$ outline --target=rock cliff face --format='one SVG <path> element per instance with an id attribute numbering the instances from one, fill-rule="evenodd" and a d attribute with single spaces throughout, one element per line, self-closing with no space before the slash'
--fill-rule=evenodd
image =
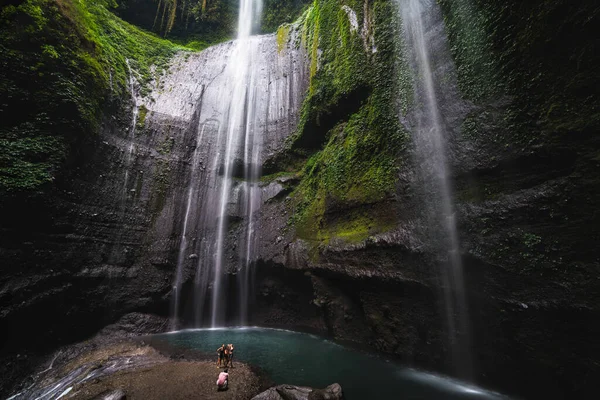
<path id="1" fill-rule="evenodd" d="M 80 148 L 82 163 L 60 182 L 60 187 L 47 194 L 44 202 L 33 202 L 24 219 L 12 218 L 3 227 L 0 253 L 3 267 L 0 295 L 2 307 L 2 349 L 4 357 L 23 359 L 23 353 L 38 354 L 59 344 L 83 339 L 131 310 L 168 316 L 184 220 L 189 219 L 188 233 L 191 238 L 200 237 L 203 194 L 210 188 L 209 176 L 218 176 L 221 165 L 210 165 L 208 157 L 219 134 L 223 116 L 216 114 L 223 90 L 229 83 L 223 80 L 222 73 L 234 47 L 231 41 L 197 54 L 181 53 L 171 61 L 170 67 L 144 97 L 135 67 L 131 69 L 131 92 L 133 100 L 119 112 L 107 112 L 98 135 L 86 139 Z M 263 159 L 281 149 L 284 139 L 294 131 L 306 83 L 306 64 L 302 51 L 294 49 L 291 36 L 278 46 L 275 34 L 254 39 L 260 70 L 256 76 L 261 108 L 255 121 L 266 142 L 262 153 Z M 186 285 L 192 282 L 197 266 L 197 257 L 191 252 L 185 254 L 184 278 Z M 265 200 L 281 192 L 276 184 L 267 185 L 263 189 Z M 230 205 L 231 219 L 241 222 L 235 197 Z M 190 185 L 197 185 L 197 198 L 191 208 L 188 203 Z M 231 268 L 235 271 L 238 265 L 233 259 Z"/>
<path id="2" fill-rule="evenodd" d="M 465 273 L 476 381 L 529 398 L 592 397 L 599 373 L 595 341 L 600 331 L 597 239 L 600 235 L 595 207 L 598 201 L 598 93 L 591 89 L 598 80 L 592 28 L 599 14 L 593 2 L 581 1 L 572 6 L 558 0 L 491 5 L 478 1 L 423 1 L 429 8 L 425 28 L 431 47 L 433 70 L 449 147 L 448 158 Z M 402 39 L 403 23 L 396 20 L 396 3 L 385 0 L 317 0 L 296 25 L 281 27 L 278 34 L 257 39 L 265 69 L 260 74 L 269 107 L 260 119 L 267 145 L 262 155 L 261 205 L 256 221 L 257 242 L 250 324 L 306 329 L 364 345 L 416 365 L 451 373 L 440 274 L 447 257 L 439 252 L 423 205 L 430 194 L 417 176 L 418 160 L 410 138 L 416 111 L 410 48 Z M 3 355 L 11 360 L 55 347 L 58 343 L 79 340 L 132 311 L 168 315 L 185 220 L 191 221 L 190 238 L 200 238 L 203 190 L 211 167 L 206 161 L 220 116 L 211 113 L 211 102 L 219 101 L 216 88 L 232 45 L 227 42 L 198 54 L 180 54 L 173 59 L 167 73 L 142 97 L 140 83 L 132 82 L 133 101 L 124 109 L 106 112 L 99 135 L 85 139 L 79 150 L 81 159 L 42 201 L 32 202 L 24 213 L 5 221 L 2 228 L 0 291 Z M 234 245 L 244 232 L 238 197 L 230 196 L 227 261 L 229 287 L 235 288 L 240 256 Z M 182 324 L 193 322 L 193 290 L 198 255 L 189 250 L 183 255 Z M 189 185 L 197 185 L 198 204 L 188 207 Z M 554 48 L 565 57 L 545 55 Z"/>
<path id="3" fill-rule="evenodd" d="M 476 380 L 522 396 L 556 398 L 574 396 L 590 397 L 597 387 L 592 377 L 600 373 L 590 352 L 599 330 L 596 274 L 598 263 L 594 242 L 599 233 L 591 205 L 597 201 L 598 191 L 594 176 L 598 121 L 592 99 L 598 98 L 586 85 L 597 82 L 593 56 L 582 49 L 590 45 L 588 23 L 567 35 L 565 31 L 581 13 L 594 16 L 594 7 L 584 1 L 572 6 L 562 2 L 539 2 L 524 8 L 517 5 L 495 6 L 457 1 L 442 1 L 439 9 L 432 2 L 424 26 L 431 50 L 437 93 L 447 134 L 448 154 L 466 282 Z M 453 373 L 446 363 L 449 357 L 440 272 L 447 262 L 434 246 L 439 234 L 431 231 L 424 204 L 434 193 L 418 179 L 415 149 L 408 143 L 398 151 L 398 177 L 395 191 L 386 196 L 358 201 L 351 198 L 352 184 L 341 195 L 333 184 L 314 195 L 321 209 L 309 217 L 310 230 L 300 221 L 293 231 L 286 226 L 289 216 L 304 212 L 302 200 L 294 195 L 313 196 L 303 185 L 313 176 L 325 182 L 336 165 L 334 157 L 301 172 L 293 194 L 267 204 L 262 210 L 261 255 L 258 272 L 256 323 L 305 326 L 325 332 L 337 338 L 360 342 L 413 363 Z M 400 45 L 401 59 L 392 70 L 400 78 L 397 86 L 402 127 L 410 131 L 417 105 L 402 80 L 410 66 L 410 51 Z M 340 117 L 332 104 L 311 112 L 337 116 L 338 122 L 324 139 L 326 152 L 329 145 L 349 137 L 356 110 Z M 580 60 L 549 61 L 543 53 L 551 45 Z M 377 92 L 377 82 L 367 82 L 365 102 L 368 106 Z M 558 25 L 557 32 L 544 28 L 542 34 L 522 21 L 529 14 L 538 28 Z M 375 46 L 385 51 L 386 35 L 375 29 Z M 369 21 L 369 6 L 363 11 L 351 4 L 360 20 Z M 375 2 L 371 18 L 380 23 L 381 3 Z M 318 136 L 318 124 L 303 134 Z M 324 55 L 319 61 L 329 66 L 336 63 Z M 363 134 L 372 136 L 374 128 L 362 126 Z M 579 76 L 583 81 L 556 73 L 561 68 L 572 77 Z M 376 56 L 368 59 L 374 66 L 383 61 Z M 295 271 L 287 276 L 281 272 L 282 267 Z M 568 15 L 563 23 L 555 19 L 561 14 Z M 586 124 L 580 118 L 585 112 L 590 116 Z M 576 103 L 570 114 L 563 108 Z M 519 58 L 527 58 L 532 64 L 522 64 Z M 355 159 L 344 165 L 349 172 Z M 350 175 L 359 181 L 361 173 Z"/>

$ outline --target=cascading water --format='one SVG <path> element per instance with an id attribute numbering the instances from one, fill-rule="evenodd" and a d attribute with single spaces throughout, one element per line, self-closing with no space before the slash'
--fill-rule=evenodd
<path id="1" fill-rule="evenodd" d="M 224 247 L 227 224 L 227 207 L 231 189 L 232 173 L 235 159 L 241 143 L 246 142 L 243 161 L 244 168 L 248 171 L 247 176 L 251 175 L 253 168 L 247 166 L 250 161 L 248 148 L 251 153 L 260 152 L 261 140 L 254 140 L 254 118 L 256 111 L 254 107 L 256 100 L 256 72 L 254 58 L 257 52 L 256 41 L 252 41 L 250 37 L 253 25 L 262 11 L 262 0 L 241 0 L 238 22 L 238 36 L 232 56 L 226 68 L 226 74 L 232 78 L 233 86 L 227 111 L 226 135 L 224 139 L 225 145 L 225 153 L 222 160 L 223 174 L 220 190 L 214 271 L 211 304 L 212 326 L 224 323 L 225 309 L 224 287 L 223 280 L 224 273 L 223 268 Z M 250 213 L 249 220 L 253 219 Z"/>
<path id="2" fill-rule="evenodd" d="M 135 133 L 139 112 L 139 107 L 137 97 L 135 90 L 135 80 L 129 59 L 125 59 L 129 74 L 129 87 L 133 103 L 132 112 L 132 123 L 129 130 L 129 141 L 130 143 L 125 154 L 125 171 L 123 189 L 123 200 L 124 204 L 127 197 L 127 189 L 129 177 L 129 170 L 131 162 L 131 158 L 134 151 L 134 145 Z"/>
<path id="3" fill-rule="evenodd" d="M 129 92 L 132 100 L 131 121 L 127 132 L 127 136 L 122 145 L 125 149 L 121 155 L 121 164 L 124 170 L 122 186 L 120 192 L 115 191 L 118 213 L 118 217 L 124 224 L 129 217 L 128 212 L 128 208 L 131 204 L 130 199 L 135 196 L 129 197 L 134 189 L 130 189 L 130 177 L 135 161 L 134 154 L 136 149 L 135 144 L 137 123 L 138 125 L 139 109 L 140 106 L 136 89 L 137 81 L 134 75 L 135 71 L 131 66 L 130 60 L 126 57 L 125 61 L 128 71 L 128 80 Z M 127 258 L 128 251 L 127 246 L 120 245 L 125 234 L 125 230 L 121 230 L 117 235 L 119 240 L 115 240 L 116 245 L 112 247 L 111 260 L 123 260 Z M 124 140 L 119 137 L 119 141 Z"/>
<path id="4" fill-rule="evenodd" d="M 181 323 L 190 324 L 190 317 L 194 326 L 219 326 L 225 324 L 246 325 L 248 317 L 248 306 L 257 238 L 256 216 L 265 195 L 259 179 L 264 160 L 283 146 L 283 140 L 294 131 L 307 81 L 305 52 L 292 46 L 280 49 L 274 35 L 251 36 L 253 28 L 259 23 L 262 5 L 260 0 L 241 0 L 238 27 L 238 38 L 234 41 L 217 45 L 195 55 L 185 55 L 176 60 L 152 95 L 154 101 L 145 104 L 149 112 L 146 122 L 159 132 L 165 132 L 171 126 L 188 126 L 180 140 L 193 150 L 185 161 L 186 186 L 181 195 L 181 240 L 177 257 L 177 271 L 172 288 L 172 329 L 177 329 Z M 193 311 L 182 297 L 193 274 Z M 292 43 L 294 31 L 287 42 Z"/>
<path id="5" fill-rule="evenodd" d="M 261 195 L 261 191 L 258 182 L 261 172 L 261 164 L 260 159 L 263 142 L 260 135 L 254 134 L 256 122 L 249 117 L 256 114 L 256 110 L 252 106 L 256 104 L 255 92 L 253 90 L 248 100 L 248 107 L 245 130 L 244 162 L 243 208 L 242 213 L 247 216 L 247 220 L 245 236 L 245 246 L 240 247 L 240 254 L 239 258 L 242 262 L 239 278 L 238 285 L 240 289 L 240 302 L 239 307 L 240 321 L 241 325 L 246 325 L 248 316 L 248 307 L 249 289 L 251 285 L 250 278 L 250 272 L 251 264 L 254 258 L 256 241 L 255 228 L 255 213 L 260 205 Z M 249 82 L 249 88 L 254 87 L 256 78 L 253 74 Z"/>
<path id="6" fill-rule="evenodd" d="M 441 276 L 444 295 L 446 320 L 452 355 L 452 367 L 460 377 L 467 379 L 472 378 L 472 370 L 470 348 L 470 331 L 462 265 L 452 195 L 447 157 L 447 131 L 443 113 L 441 111 L 438 89 L 441 84 L 435 70 L 438 66 L 432 55 L 432 44 L 441 24 L 435 24 L 435 18 L 440 19 L 437 5 L 434 0 L 398 0 L 400 10 L 405 41 L 411 51 L 415 85 L 415 105 L 414 115 L 410 120 L 417 162 L 419 166 L 421 183 L 427 192 L 426 206 L 429 220 L 429 237 L 440 246 L 439 251 L 443 255 Z"/>
<path id="7" fill-rule="evenodd" d="M 192 158 L 190 178 L 191 183 L 188 186 L 188 190 L 186 198 L 186 204 L 185 213 L 177 262 L 177 268 L 174 287 L 173 285 L 172 308 L 171 330 L 176 329 L 179 323 L 180 295 L 183 276 L 182 266 L 184 265 L 186 250 L 189 244 L 188 229 L 188 225 L 190 214 L 192 207 L 196 205 L 195 199 L 197 198 L 197 187 L 193 183 L 198 181 L 198 171 L 200 168 L 200 146 L 196 145 Z M 198 143 L 202 143 L 206 125 L 203 125 L 199 130 L 199 134 L 196 141 Z"/>

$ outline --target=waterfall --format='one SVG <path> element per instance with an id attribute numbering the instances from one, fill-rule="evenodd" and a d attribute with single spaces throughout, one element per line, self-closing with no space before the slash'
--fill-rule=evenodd
<path id="1" fill-rule="evenodd" d="M 259 153 L 262 144 L 260 139 L 256 140 L 254 136 L 256 91 L 256 68 L 257 64 L 253 62 L 257 53 L 256 40 L 251 40 L 250 35 L 254 24 L 262 8 L 262 0 L 241 0 L 238 22 L 238 36 L 232 56 L 227 66 L 227 75 L 231 76 L 233 85 L 227 111 L 228 116 L 226 125 L 225 150 L 222 163 L 224 169 L 220 191 L 214 272 L 214 278 L 212 292 L 211 327 L 224 323 L 225 310 L 224 277 L 223 262 L 225 238 L 227 223 L 227 207 L 231 189 L 232 171 L 235 156 L 241 143 L 246 142 L 245 148 L 251 147 L 250 154 Z M 243 166 L 249 172 L 245 174 L 251 178 L 257 178 L 254 168 L 247 166 L 251 159 L 248 151 L 244 151 Z M 252 142 L 252 146 L 248 146 L 248 142 Z M 249 215 L 250 221 L 253 216 Z"/>
<path id="2" fill-rule="evenodd" d="M 197 187 L 192 183 L 198 181 L 198 172 L 200 165 L 200 146 L 196 146 L 193 153 L 192 160 L 190 178 L 191 183 L 189 184 L 186 199 L 186 205 L 180 244 L 178 253 L 176 274 L 175 281 L 173 288 L 172 305 L 172 309 L 171 330 L 177 329 L 179 322 L 180 296 L 183 274 L 183 266 L 185 261 L 186 251 L 189 244 L 188 229 L 189 220 L 192 209 L 196 205 L 195 200 L 197 196 Z M 203 125 L 199 130 L 199 135 L 197 136 L 196 143 L 202 143 L 206 125 Z"/>
<path id="3" fill-rule="evenodd" d="M 443 69 L 443 54 L 439 54 L 432 48 L 434 42 L 439 47 L 439 37 L 443 32 L 438 7 L 434 0 L 398 0 L 405 42 L 410 51 L 415 85 L 415 105 L 414 114 L 410 120 L 416 158 L 419 168 L 421 183 L 425 189 L 427 200 L 425 204 L 429 221 L 429 238 L 439 246 L 438 250 L 442 257 L 441 277 L 444 297 L 446 320 L 451 350 L 452 366 L 456 373 L 463 378 L 471 379 L 472 371 L 470 348 L 470 330 L 458 234 L 452 198 L 452 189 L 449 176 L 447 138 L 449 134 L 440 102 L 440 76 L 435 72 L 436 68 Z M 448 49 L 444 48 L 440 53 L 446 53 Z"/>
<path id="4" fill-rule="evenodd" d="M 131 162 L 131 158 L 134 151 L 135 130 L 136 129 L 139 111 L 139 107 L 137 97 L 135 90 L 135 80 L 129 59 L 125 59 L 129 74 L 129 84 L 130 94 L 133 102 L 132 113 L 132 122 L 129 131 L 128 140 L 129 138 L 129 145 L 125 154 L 125 170 L 123 188 L 123 203 L 124 205 L 127 198 L 127 189 L 129 177 L 129 170 Z"/>
<path id="5" fill-rule="evenodd" d="M 260 179 L 264 161 L 283 148 L 285 138 L 295 131 L 304 92 L 308 84 L 307 63 L 304 51 L 293 46 L 298 30 L 291 31 L 286 47 L 281 50 L 274 35 L 251 36 L 259 21 L 262 7 L 261 0 L 241 0 L 237 40 L 217 45 L 195 54 L 182 54 L 176 57 L 167 73 L 160 80 L 144 105 L 148 110 L 146 125 L 159 136 L 171 137 L 184 148 L 191 149 L 184 158 L 185 187 L 173 198 L 181 223 L 176 234 L 180 237 L 177 259 L 177 270 L 173 281 L 171 297 L 171 329 L 177 329 L 181 324 L 199 326 L 246 325 L 248 320 L 252 281 L 252 268 L 255 261 L 258 235 L 257 218 L 264 196 Z M 184 298 L 191 290 L 192 299 Z"/>

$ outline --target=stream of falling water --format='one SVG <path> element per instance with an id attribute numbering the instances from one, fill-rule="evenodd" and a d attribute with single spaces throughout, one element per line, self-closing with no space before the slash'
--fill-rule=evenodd
<path id="1" fill-rule="evenodd" d="M 284 108 L 279 106 L 279 95 L 285 93 L 287 97 L 293 94 L 293 86 L 281 86 L 278 76 L 288 76 L 278 71 L 278 59 L 269 59 L 271 39 L 250 35 L 258 25 L 262 11 L 262 0 L 240 0 L 237 37 L 235 41 L 211 48 L 199 55 L 195 71 L 184 78 L 183 84 L 202 87 L 192 100 L 196 107 L 190 128 L 196 132 L 187 191 L 183 224 L 177 262 L 177 270 L 172 290 L 172 312 L 171 329 L 178 329 L 180 320 L 182 288 L 186 267 L 192 259 L 197 259 L 193 293 L 193 326 L 219 326 L 232 322 L 243 325 L 247 323 L 249 288 L 255 243 L 255 214 L 260 205 L 261 193 L 259 182 L 261 171 L 261 157 L 264 137 L 273 126 L 268 121 L 278 121 L 278 114 L 294 103 L 289 97 Z M 228 286 L 232 275 L 237 275 L 237 294 Z M 171 101 L 163 102 L 171 112 L 177 109 Z M 229 228 L 231 218 L 235 221 L 233 238 Z M 232 297 L 240 300 L 234 305 L 228 300 Z M 198 81 L 188 80 L 197 76 Z"/>
<path id="2" fill-rule="evenodd" d="M 196 145 L 192 158 L 190 181 L 188 188 L 185 213 L 178 256 L 175 283 L 173 287 L 172 308 L 171 330 L 177 329 L 179 322 L 180 300 L 181 288 L 183 276 L 183 265 L 185 261 L 185 253 L 189 244 L 188 231 L 189 218 L 192 208 L 196 206 L 194 201 L 197 197 L 197 185 L 194 183 L 199 180 L 198 173 L 200 165 L 200 145 Z M 203 138 L 207 125 L 203 124 L 199 131 L 196 143 L 200 144 L 203 143 Z"/>
<path id="3" fill-rule="evenodd" d="M 139 111 L 139 107 L 136 93 L 135 92 L 135 80 L 129 59 L 125 59 L 129 74 L 129 85 L 131 97 L 133 102 L 132 117 L 132 123 L 130 128 L 128 137 L 129 141 L 129 145 L 125 154 L 125 171 L 123 189 L 123 204 L 125 204 L 127 197 L 127 190 L 131 160 L 134 149 L 134 145 L 135 133 Z"/>
<path id="4" fill-rule="evenodd" d="M 223 279 L 224 275 L 223 266 L 225 235 L 227 227 L 227 207 L 231 189 L 233 161 L 241 141 L 246 142 L 243 164 L 245 169 L 251 169 L 247 174 L 253 175 L 252 168 L 246 167 L 251 159 L 246 158 L 250 153 L 260 152 L 258 140 L 252 140 L 254 131 L 253 126 L 255 88 L 253 58 L 257 53 L 255 43 L 251 38 L 252 29 L 258 21 L 262 10 L 262 0 L 241 0 L 238 21 L 238 35 L 232 57 L 227 65 L 228 73 L 233 80 L 233 89 L 228 111 L 227 130 L 225 152 L 223 159 L 224 168 L 220 194 L 215 261 L 211 305 L 211 323 L 213 327 L 224 323 L 225 311 L 225 304 Z M 255 144 L 249 152 L 248 148 L 248 142 Z"/>
<path id="5" fill-rule="evenodd" d="M 415 73 L 417 114 L 413 131 L 413 138 L 423 181 L 432 188 L 431 192 L 435 194 L 429 201 L 434 203 L 432 209 L 434 225 L 429 228 L 435 230 L 441 225 L 440 229 L 444 234 L 442 251 L 447 252 L 447 262 L 443 263 L 441 274 L 444 293 L 446 319 L 452 355 L 452 365 L 456 373 L 462 378 L 468 379 L 472 377 L 470 330 L 459 241 L 452 198 L 452 190 L 449 178 L 449 171 L 447 159 L 446 131 L 438 99 L 430 49 L 430 41 L 432 37 L 430 18 L 433 8 L 437 6 L 434 0 L 398 0 L 406 41 L 412 51 Z"/>

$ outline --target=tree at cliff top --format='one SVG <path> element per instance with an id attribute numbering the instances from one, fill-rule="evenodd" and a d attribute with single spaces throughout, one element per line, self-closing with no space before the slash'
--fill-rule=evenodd
<path id="1" fill-rule="evenodd" d="M 239 0 L 120 0 L 116 9 L 119 15 L 130 22 L 161 35 L 184 41 L 189 45 L 198 49 L 203 48 L 210 44 L 233 37 L 235 33 L 239 4 Z M 280 24 L 291 22 L 298 17 L 302 8 L 311 1 L 308 0 L 263 0 L 263 15 L 261 27 L 262 32 L 273 32 Z"/>

